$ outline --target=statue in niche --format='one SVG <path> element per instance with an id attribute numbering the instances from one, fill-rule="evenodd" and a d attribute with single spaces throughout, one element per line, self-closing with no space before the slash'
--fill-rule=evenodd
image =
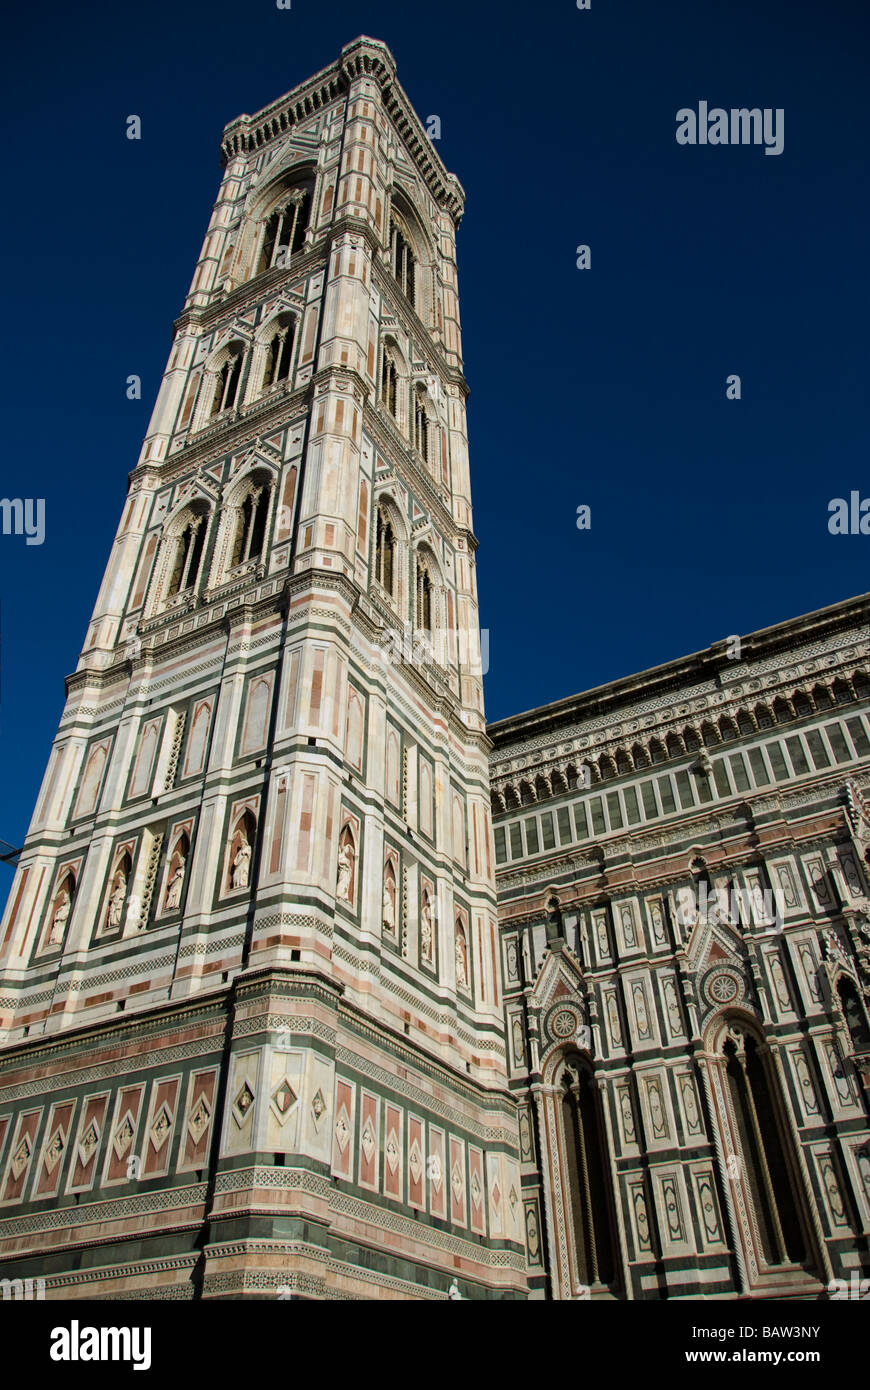
<path id="1" fill-rule="evenodd" d="M 389 861 L 384 875 L 383 894 L 383 925 L 385 930 L 392 934 L 396 933 L 396 879 Z"/>
<path id="2" fill-rule="evenodd" d="M 165 909 L 168 911 L 179 910 L 182 892 L 186 869 L 185 861 L 179 850 L 179 859 L 175 869 L 168 883 L 165 898 Z"/>
<path id="3" fill-rule="evenodd" d="M 433 934 L 431 910 L 428 893 L 424 890 L 422 902 L 421 917 L 421 944 L 424 957 L 429 961 L 432 957 Z"/>
<path id="4" fill-rule="evenodd" d="M 457 983 L 466 986 L 468 985 L 468 974 L 467 945 L 464 932 L 461 925 L 457 925 L 455 940 L 455 954 Z"/>
<path id="5" fill-rule="evenodd" d="M 353 836 L 349 826 L 345 826 L 340 838 L 338 854 L 338 871 L 336 891 L 338 898 L 350 904 L 353 903 L 355 859 L 355 852 Z"/>
<path id="6" fill-rule="evenodd" d="M 231 885 L 232 889 L 246 888 L 249 883 L 251 854 L 252 854 L 251 846 L 242 830 L 241 839 L 232 863 L 231 878 Z"/>
<path id="7" fill-rule="evenodd" d="M 122 914 L 127 892 L 127 876 L 122 866 L 116 876 L 114 886 L 110 896 L 107 915 L 106 926 L 111 929 L 121 926 Z"/>
<path id="8" fill-rule="evenodd" d="M 64 887 L 54 912 L 49 937 L 49 944 L 56 945 L 62 942 L 71 907 L 71 901 L 68 889 Z"/>

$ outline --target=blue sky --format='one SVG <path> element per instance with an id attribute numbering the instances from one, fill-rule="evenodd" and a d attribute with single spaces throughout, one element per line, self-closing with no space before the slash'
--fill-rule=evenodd
<path id="1" fill-rule="evenodd" d="M 21 843 L 96 593 L 220 177 L 217 144 L 226 121 L 261 107 L 337 57 L 341 47 L 362 32 L 388 42 L 418 113 L 441 116 L 440 154 L 467 189 L 459 258 L 482 624 L 491 631 L 486 711 L 496 719 L 867 590 L 870 537 L 828 535 L 828 500 L 870 490 L 868 451 L 866 56 L 870 16 L 859 0 L 673 3 L 549 0 L 533 5 L 295 0 L 286 12 L 267 0 L 68 6 L 50 2 L 6 15 L 2 62 L 7 210 L 2 229 L 6 283 L 0 496 L 45 497 L 47 535 L 42 547 L 0 535 L 0 838 Z M 784 108 L 784 148 L 677 146 L 675 112 L 704 100 L 712 105 Z M 142 376 L 143 401 L 125 400 L 127 374 Z M 143 140 L 125 140 L 127 115 L 142 116 Z M 728 374 L 741 375 L 742 400 L 725 400 Z M 575 247 L 591 246 L 591 270 L 577 270 Z M 591 530 L 576 529 L 579 505 L 591 506 Z"/>

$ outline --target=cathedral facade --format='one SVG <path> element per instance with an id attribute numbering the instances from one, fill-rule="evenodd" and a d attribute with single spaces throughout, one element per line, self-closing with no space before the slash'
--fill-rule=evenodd
<path id="1" fill-rule="evenodd" d="M 223 177 L 58 730 L 0 928 L 0 1278 L 43 1281 L 46 1298 L 575 1299 L 766 1296 L 810 1297 L 859 1266 L 867 1243 L 870 1172 L 867 1126 L 870 743 L 867 604 L 857 600 L 487 728 L 484 717 L 456 254 L 464 198 L 402 90 L 388 48 L 362 37 L 307 83 L 223 132 Z"/>
<path id="2" fill-rule="evenodd" d="M 866 1271 L 870 1225 L 870 664 L 870 605 L 864 596 L 490 726 L 495 843 L 511 1085 L 518 1098 L 529 1282 L 532 1295 L 576 1298 L 824 1298 Z"/>

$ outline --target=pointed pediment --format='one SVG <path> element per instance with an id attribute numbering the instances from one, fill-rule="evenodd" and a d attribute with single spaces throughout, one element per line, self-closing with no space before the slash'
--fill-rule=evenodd
<path id="1" fill-rule="evenodd" d="M 199 501 L 211 507 L 217 502 L 220 490 L 219 483 L 210 476 L 205 474 L 197 474 L 181 484 L 175 494 L 171 508 L 168 513 L 166 520 L 170 523 L 182 511 L 192 503 Z"/>
<path id="2" fill-rule="evenodd" d="M 261 322 L 266 323 L 278 314 L 285 312 L 291 312 L 300 313 L 304 308 L 305 301 L 302 294 L 288 289 L 284 289 L 265 304 L 262 309 Z"/>
<path id="3" fill-rule="evenodd" d="M 274 471 L 280 467 L 282 460 L 280 448 L 270 441 L 257 436 L 252 445 L 243 453 L 239 455 L 231 463 L 231 476 L 235 477 L 240 471 L 247 471 L 259 465 Z"/>
<path id="4" fill-rule="evenodd" d="M 312 157 L 316 155 L 320 141 L 318 122 L 314 121 L 303 127 L 294 128 L 292 135 L 279 145 L 263 163 L 257 181 L 258 188 L 266 182 L 272 182 L 276 176 L 298 164 L 310 164 Z"/>
<path id="5" fill-rule="evenodd" d="M 531 994 L 530 1001 L 533 1007 L 544 1010 L 554 1003 L 567 998 L 581 1003 L 585 996 L 582 967 L 577 957 L 564 942 L 546 948 Z"/>
<path id="6" fill-rule="evenodd" d="M 687 947 L 687 955 L 690 968 L 700 975 L 710 964 L 725 963 L 741 966 L 745 958 L 745 953 L 739 933 L 725 924 L 712 922 L 708 917 L 699 917 L 692 930 Z"/>
<path id="7" fill-rule="evenodd" d="M 238 341 L 250 346 L 253 336 L 253 326 L 241 318 L 238 318 L 217 333 L 207 355 L 219 350 L 230 342 Z"/>

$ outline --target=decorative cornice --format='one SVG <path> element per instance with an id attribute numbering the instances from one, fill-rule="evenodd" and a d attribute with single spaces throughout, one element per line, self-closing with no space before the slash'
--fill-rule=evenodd
<path id="1" fill-rule="evenodd" d="M 578 726 L 597 720 L 600 726 L 632 720 L 643 703 L 663 704 L 669 696 L 681 703 L 704 700 L 717 715 L 726 712 L 729 701 L 746 703 L 746 679 L 771 674 L 760 669 L 764 658 L 782 658 L 784 682 L 785 669 L 816 658 L 809 650 L 802 659 L 799 648 L 822 642 L 833 661 L 839 653 L 830 649 L 834 633 L 854 634 L 845 644 L 860 643 L 859 629 L 865 627 L 865 646 L 870 634 L 870 594 L 865 594 L 742 637 L 742 658 L 735 673 L 724 641 L 701 651 L 538 708 L 492 723 L 488 729 L 495 745 L 497 759 L 522 758 L 544 740 L 553 744 L 570 737 Z M 693 715 L 702 716 L 700 709 L 683 715 L 663 709 L 659 718 L 690 722 Z M 631 740 L 632 732 L 621 729 L 618 738 Z M 760 690 L 749 695 L 753 704 L 765 693 Z M 735 682 L 743 687 L 739 692 L 732 688 Z M 607 739 L 618 737 L 606 729 Z M 642 732 L 655 732 L 651 725 Z"/>
<path id="2" fill-rule="evenodd" d="M 399 134 L 428 190 L 438 206 L 448 212 L 457 227 L 463 214 L 465 197 L 461 184 L 444 166 L 406 94 L 397 79 L 395 59 L 387 46 L 380 41 L 361 36 L 343 48 L 339 59 L 254 115 L 243 114 L 225 127 L 221 143 L 222 166 L 238 156 L 248 156 L 289 135 L 295 127 L 309 120 L 346 93 L 354 81 L 364 77 L 378 83 L 385 109 Z"/>

